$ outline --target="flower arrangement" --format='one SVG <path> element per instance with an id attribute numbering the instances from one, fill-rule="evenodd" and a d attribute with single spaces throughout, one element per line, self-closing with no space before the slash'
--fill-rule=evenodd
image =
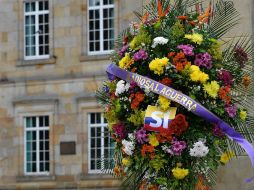
<path id="1" fill-rule="evenodd" d="M 221 37 L 228 31 L 237 24 L 238 13 L 231 3 L 223 1 L 219 1 L 214 5 L 209 4 L 206 11 L 202 11 L 202 4 L 187 0 L 183 1 L 175 0 L 172 4 L 168 1 L 157 0 L 157 4 L 153 1 L 145 7 L 146 13 L 142 16 L 138 14 L 141 23 L 132 23 L 127 31 L 123 33 L 119 45 L 119 49 L 112 57 L 113 63 L 123 70 L 146 77 L 189 97 L 229 124 L 234 130 L 247 135 L 249 141 L 252 137 L 252 126 L 246 127 L 246 122 L 251 121 L 250 111 L 253 110 L 247 97 L 252 93 L 250 69 L 252 48 L 247 37 L 222 41 Z M 134 80 L 127 81 L 110 74 L 109 80 L 105 82 L 103 88 L 97 92 L 97 96 L 106 108 L 105 114 L 112 137 L 115 141 L 115 175 L 124 177 L 123 187 L 130 189 L 150 189 L 189 190 L 208 189 L 214 185 L 216 168 L 225 164 L 237 154 L 238 145 L 228 140 L 226 131 L 216 122 L 208 122 L 203 118 L 194 114 L 196 107 L 190 105 L 185 96 L 167 92 L 155 93 L 157 86 L 147 80 L 142 86 Z M 157 115 L 150 116 L 147 110 L 149 106 L 155 107 Z M 171 100 L 164 95 L 168 93 Z M 191 6 L 195 7 L 194 12 Z M 155 130 L 151 130 L 154 126 Z"/>

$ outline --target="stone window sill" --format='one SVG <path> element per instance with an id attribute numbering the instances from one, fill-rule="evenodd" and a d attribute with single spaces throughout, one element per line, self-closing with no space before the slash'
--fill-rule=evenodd
<path id="1" fill-rule="evenodd" d="M 117 178 L 109 174 L 80 174 L 80 180 L 99 180 L 97 179 L 104 180 L 119 180 L 119 178 Z"/>
<path id="2" fill-rule="evenodd" d="M 55 181 L 55 176 L 50 175 L 48 176 L 17 176 L 16 178 L 16 182 L 30 182 L 45 181 Z"/>
<path id="3" fill-rule="evenodd" d="M 105 60 L 109 60 L 110 56 L 111 55 L 107 54 L 105 55 L 81 55 L 79 59 L 81 61 L 79 62 L 90 61 L 94 61 Z"/>
<path id="4" fill-rule="evenodd" d="M 23 60 L 17 63 L 17 67 L 20 67 L 33 66 L 41 65 L 54 64 L 56 63 L 56 57 L 51 57 L 48 59 L 43 59 L 27 60 Z"/>

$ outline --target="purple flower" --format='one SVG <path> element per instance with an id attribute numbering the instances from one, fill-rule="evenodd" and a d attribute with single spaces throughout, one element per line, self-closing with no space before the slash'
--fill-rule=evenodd
<path id="1" fill-rule="evenodd" d="M 130 45 L 124 45 L 119 52 L 118 51 L 119 56 L 123 57 L 125 53 L 129 46 Z"/>
<path id="2" fill-rule="evenodd" d="M 178 141 L 175 137 L 172 142 L 172 144 L 171 148 L 167 148 L 165 151 L 169 154 L 171 155 L 175 155 L 180 156 L 182 152 L 187 146 L 185 141 Z"/>
<path id="3" fill-rule="evenodd" d="M 235 104 L 232 105 L 226 106 L 225 105 L 225 109 L 229 116 L 229 117 L 234 118 L 236 115 L 237 108 Z"/>
<path id="4" fill-rule="evenodd" d="M 194 61 L 195 65 L 200 66 L 206 67 L 206 68 L 210 69 L 212 66 L 212 57 L 209 53 L 205 52 L 207 53 L 200 53 L 195 56 L 195 60 Z"/>
<path id="5" fill-rule="evenodd" d="M 190 45 L 178 45 L 177 48 L 183 51 L 183 52 L 186 56 L 190 56 L 194 55 L 193 51 L 194 47 Z"/>
<path id="6" fill-rule="evenodd" d="M 233 78 L 230 72 L 226 70 L 220 70 L 218 74 L 218 78 L 222 81 L 223 81 L 224 85 L 227 86 L 231 86 L 233 83 Z"/>
<path id="7" fill-rule="evenodd" d="M 220 129 L 218 125 L 215 124 L 213 130 L 213 135 L 217 137 L 221 138 L 225 136 L 225 133 Z"/>
<path id="8" fill-rule="evenodd" d="M 138 130 L 135 135 L 136 139 L 138 143 L 143 144 L 146 142 L 148 142 L 148 137 L 146 133 L 146 130 L 142 128 L 143 129 Z"/>
<path id="9" fill-rule="evenodd" d="M 127 135 L 126 127 L 121 123 L 118 123 L 113 125 L 113 130 L 116 135 L 121 139 L 124 139 Z"/>
<path id="10" fill-rule="evenodd" d="M 234 56 L 236 60 L 240 65 L 241 68 L 243 68 L 245 64 L 245 62 L 247 62 L 249 60 L 248 55 L 243 48 L 238 45 L 237 45 L 234 50 Z"/>
<path id="11" fill-rule="evenodd" d="M 141 49 L 139 51 L 135 53 L 133 58 L 134 58 L 135 61 L 144 60 L 148 58 L 148 54 L 145 50 Z"/>

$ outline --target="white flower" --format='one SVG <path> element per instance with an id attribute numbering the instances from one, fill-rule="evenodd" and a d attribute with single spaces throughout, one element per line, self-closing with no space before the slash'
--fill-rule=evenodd
<path id="1" fill-rule="evenodd" d="M 125 140 L 122 140 L 123 150 L 127 155 L 131 156 L 132 155 L 135 148 L 134 142 L 129 141 Z"/>
<path id="2" fill-rule="evenodd" d="M 134 134 L 130 133 L 129 132 L 128 137 L 132 142 L 133 140 L 134 142 L 135 138 Z"/>
<path id="3" fill-rule="evenodd" d="M 117 83 L 116 88 L 115 95 L 118 96 L 122 93 L 129 90 L 130 86 L 129 82 L 128 84 L 127 82 L 126 85 L 124 80 L 121 80 Z"/>
<path id="4" fill-rule="evenodd" d="M 194 157 L 203 157 L 207 155 L 209 151 L 208 147 L 206 146 L 205 146 L 204 142 L 200 141 L 199 141 L 195 143 L 194 142 L 193 148 L 190 149 L 190 155 Z"/>
<path id="5" fill-rule="evenodd" d="M 157 37 L 153 39 L 153 43 L 151 47 L 154 48 L 158 45 L 158 44 L 163 45 L 168 43 L 168 39 L 167 39 L 163 37 Z"/>

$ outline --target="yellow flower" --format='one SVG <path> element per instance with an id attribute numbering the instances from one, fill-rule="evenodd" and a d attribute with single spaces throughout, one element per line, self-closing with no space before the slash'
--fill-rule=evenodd
<path id="1" fill-rule="evenodd" d="M 210 97 L 215 98 L 218 96 L 218 92 L 220 88 L 219 84 L 215 81 L 213 81 L 210 83 L 204 84 L 204 88 L 205 92 L 207 92 Z"/>
<path id="2" fill-rule="evenodd" d="M 186 33 L 185 38 L 190 40 L 194 42 L 195 43 L 199 44 L 200 45 L 203 41 L 203 35 L 196 33 L 192 33 L 194 34 L 187 34 Z"/>
<path id="3" fill-rule="evenodd" d="M 220 158 L 220 162 L 224 164 L 228 163 L 231 158 L 235 156 L 234 152 L 230 151 L 228 152 L 226 152 L 222 154 Z"/>
<path id="4" fill-rule="evenodd" d="M 159 100 L 160 108 L 165 111 L 166 110 L 169 108 L 171 101 L 163 96 L 160 95 L 158 99 Z"/>
<path id="5" fill-rule="evenodd" d="M 151 71 L 154 71 L 154 73 L 160 75 L 164 73 L 164 69 L 168 63 L 169 59 L 168 61 L 168 58 L 165 57 L 161 59 L 157 58 L 156 58 L 150 62 L 149 67 Z"/>
<path id="6" fill-rule="evenodd" d="M 184 169 L 177 167 L 173 169 L 172 170 L 173 176 L 177 179 L 183 179 L 189 174 L 189 170 L 188 169 Z"/>
<path id="7" fill-rule="evenodd" d="M 247 112 L 243 110 L 240 111 L 240 116 L 241 120 L 245 121 L 247 117 Z"/>
<path id="8" fill-rule="evenodd" d="M 128 65 L 128 64 L 131 60 L 130 55 L 129 54 L 125 54 L 125 55 L 119 62 L 119 67 L 123 69 L 124 67 L 125 69 L 126 65 Z"/>
<path id="9" fill-rule="evenodd" d="M 192 81 L 197 82 L 205 83 L 209 78 L 208 74 L 205 73 L 199 70 L 201 69 L 199 67 L 195 65 L 191 65 L 190 68 L 191 74 L 190 72 L 190 77 Z"/>
<path id="10" fill-rule="evenodd" d="M 159 143 L 158 139 L 157 139 L 155 134 L 149 134 L 149 144 L 155 147 L 159 145 Z"/>
<path id="11" fill-rule="evenodd" d="M 131 159 L 129 158 L 123 158 L 122 161 L 123 165 L 127 167 L 131 165 Z"/>

